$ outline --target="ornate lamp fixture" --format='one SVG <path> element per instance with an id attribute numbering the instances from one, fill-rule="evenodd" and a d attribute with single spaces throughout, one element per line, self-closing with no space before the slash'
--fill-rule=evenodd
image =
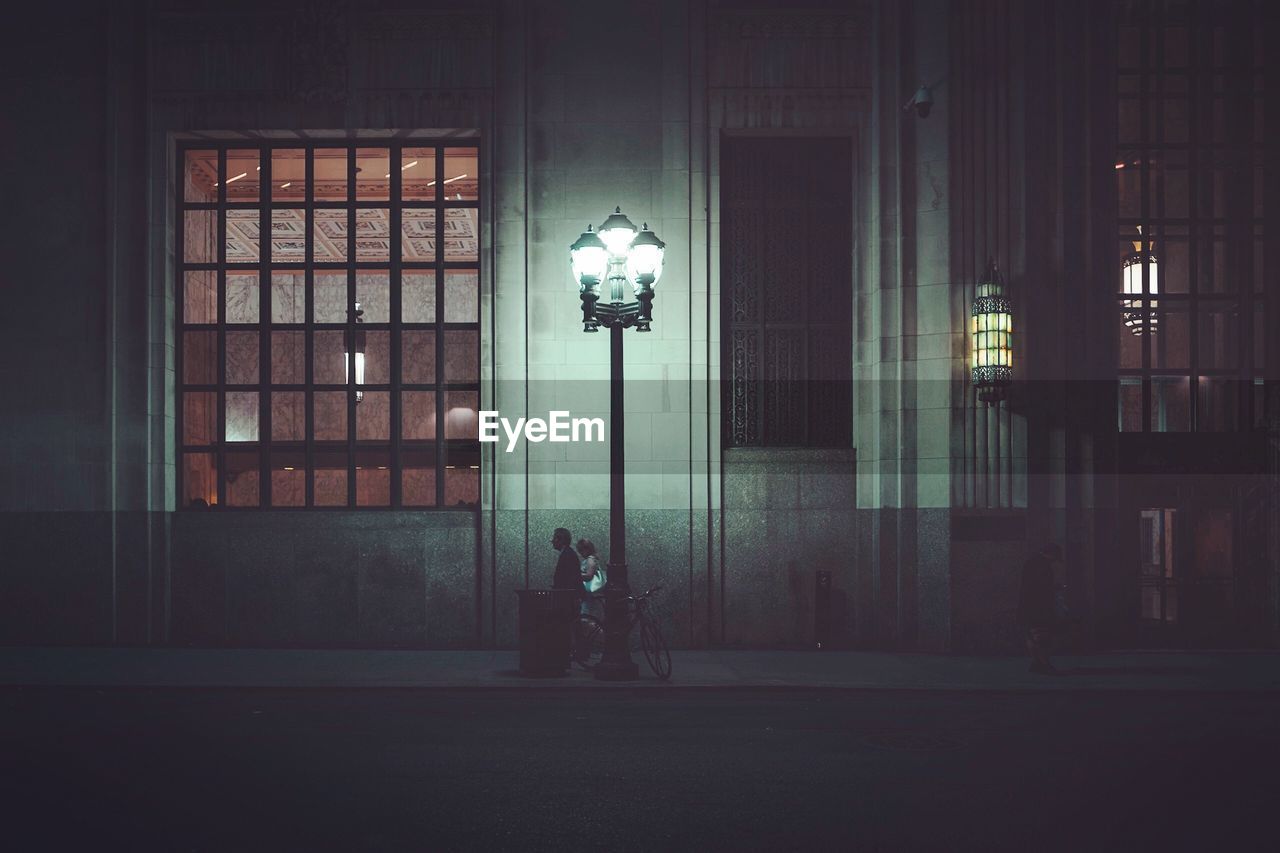
<path id="1" fill-rule="evenodd" d="M 645 225 L 639 230 L 616 206 L 615 213 L 607 217 L 597 232 L 590 225 L 570 247 L 571 268 L 582 303 L 584 331 L 596 332 L 600 325 L 625 328 L 633 326 L 640 332 L 651 331 L 654 288 L 663 271 L 665 244 Z M 600 304 L 601 284 L 606 277 L 610 286 L 609 301 Z M 629 282 L 636 302 L 625 301 L 625 287 Z"/>
<path id="2" fill-rule="evenodd" d="M 1012 362 L 1012 318 L 1010 301 L 1003 293 L 1003 286 L 997 266 L 992 259 L 982 281 L 977 284 L 975 297 L 971 310 L 971 383 L 978 391 L 979 400 L 993 405 L 1003 398 L 1013 379 Z"/>
<path id="3" fill-rule="evenodd" d="M 365 367 L 366 333 L 360 326 L 363 322 L 363 312 L 361 304 L 358 300 L 354 307 L 354 320 L 356 327 L 354 331 L 348 330 L 346 337 L 346 345 L 344 355 L 344 381 L 349 381 L 349 374 L 351 362 L 352 351 L 354 348 L 354 362 L 356 393 L 355 397 L 357 405 L 363 398 L 361 387 L 364 383 Z"/>
<path id="4" fill-rule="evenodd" d="M 1141 336 L 1149 332 L 1157 332 L 1158 318 L 1156 313 L 1157 301 L 1153 298 L 1158 292 L 1158 257 L 1155 253 L 1153 242 L 1144 250 L 1142 239 L 1133 241 L 1134 250 L 1122 260 L 1123 293 L 1139 298 L 1122 300 L 1124 324 L 1134 335 Z M 1147 286 L 1144 291 L 1144 268 Z M 1141 226 L 1138 231 L 1141 238 Z"/>

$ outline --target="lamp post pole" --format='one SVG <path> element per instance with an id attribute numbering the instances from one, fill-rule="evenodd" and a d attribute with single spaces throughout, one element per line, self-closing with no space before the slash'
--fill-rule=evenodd
<path id="1" fill-rule="evenodd" d="M 638 665 L 631 659 L 629 644 L 629 619 L 627 598 L 630 594 L 625 543 L 625 492 L 623 326 L 615 323 L 610 330 L 610 548 L 605 594 L 605 646 L 602 658 L 595 671 L 596 678 L 603 680 L 626 680 L 638 677 Z"/>
<path id="2" fill-rule="evenodd" d="M 640 231 L 617 209 L 600 227 L 598 234 L 589 227 L 570 248 L 571 264 L 581 298 L 585 333 L 595 333 L 602 324 L 610 329 L 610 546 L 605 597 L 605 646 L 600 663 L 594 668 L 597 680 L 628 680 L 638 677 L 638 666 L 631 658 L 629 644 L 629 584 L 625 542 L 625 419 L 623 331 L 632 326 L 639 332 L 651 331 L 653 288 L 661 274 L 664 245 L 646 225 Z M 600 303 L 600 284 L 608 276 L 609 302 Z M 631 283 L 637 302 L 624 300 L 625 285 Z"/>

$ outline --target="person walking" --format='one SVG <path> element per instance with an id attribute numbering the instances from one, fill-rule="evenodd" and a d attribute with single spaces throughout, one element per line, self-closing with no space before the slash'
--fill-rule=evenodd
<path id="1" fill-rule="evenodd" d="M 573 549 L 571 531 L 561 527 L 554 530 L 551 543 L 558 555 L 553 577 L 552 589 L 566 591 L 557 595 L 554 606 L 555 613 L 567 622 L 571 621 L 577 614 L 577 604 L 585 594 L 581 574 L 581 563 L 578 553 Z"/>
<path id="2" fill-rule="evenodd" d="M 1047 543 L 1027 558 L 1023 566 L 1019 593 L 1018 614 L 1019 621 L 1025 633 L 1026 648 L 1030 659 L 1029 672 L 1047 675 L 1055 675 L 1059 672 L 1050 659 L 1052 635 L 1057 616 L 1055 594 L 1055 568 L 1062 559 L 1062 548 L 1054 543 Z"/>

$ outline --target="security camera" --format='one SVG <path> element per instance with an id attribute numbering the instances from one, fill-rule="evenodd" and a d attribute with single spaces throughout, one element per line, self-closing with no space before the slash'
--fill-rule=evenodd
<path id="1" fill-rule="evenodd" d="M 933 104 L 933 97 L 929 87 L 922 84 L 904 106 L 902 110 L 907 111 L 914 107 L 917 114 L 920 118 L 926 118 L 929 114 Z"/>

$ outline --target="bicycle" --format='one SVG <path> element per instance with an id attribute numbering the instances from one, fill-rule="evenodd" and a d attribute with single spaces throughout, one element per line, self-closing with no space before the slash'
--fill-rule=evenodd
<path id="1" fill-rule="evenodd" d="M 670 679 L 672 669 L 670 653 L 657 623 L 650 611 L 650 597 L 663 588 L 660 584 L 637 596 L 627 596 L 627 634 L 638 625 L 640 647 L 650 667 L 660 680 Z M 575 624 L 574 641 L 574 658 L 583 669 L 592 670 L 598 665 L 603 655 L 605 632 L 603 623 L 592 614 L 580 614 Z M 604 596 L 598 593 L 591 598 L 602 601 Z"/>

